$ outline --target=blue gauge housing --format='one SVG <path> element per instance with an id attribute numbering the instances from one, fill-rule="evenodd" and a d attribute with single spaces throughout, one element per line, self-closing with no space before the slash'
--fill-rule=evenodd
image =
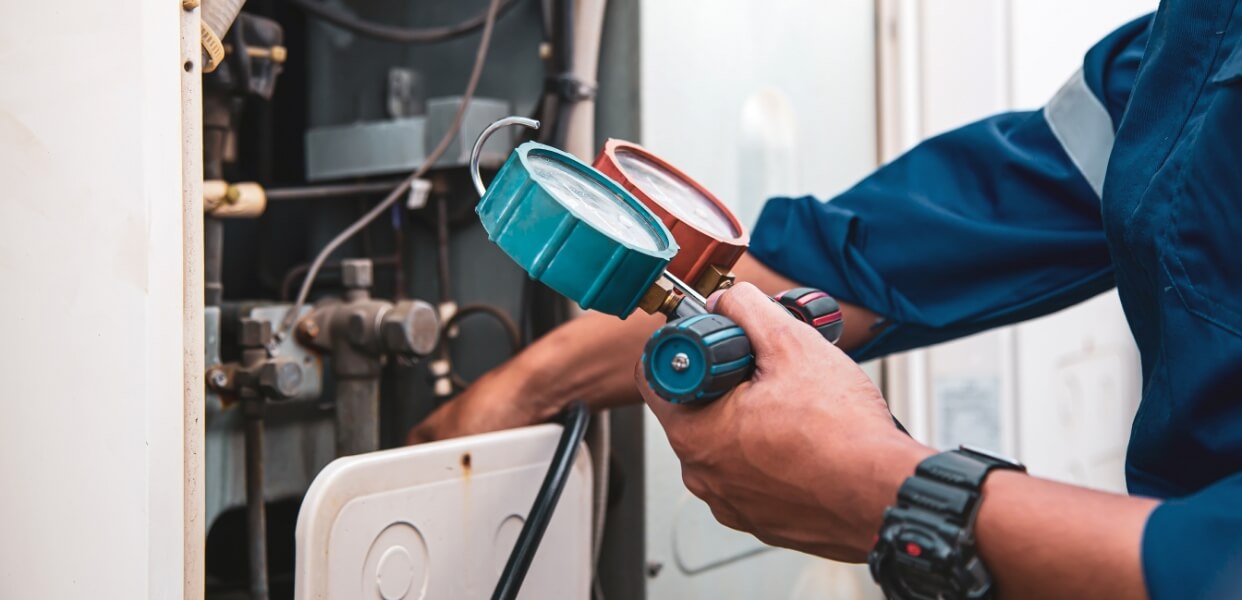
<path id="1" fill-rule="evenodd" d="M 679 249 L 670 232 L 655 215 L 627 191 L 595 169 L 564 152 L 536 142 L 526 142 L 512 152 L 475 208 L 490 239 L 530 275 L 583 307 L 625 318 L 635 310 L 642 296 L 660 276 Z M 575 198 L 573 190 L 591 191 L 597 199 L 604 195 L 617 206 L 600 207 Z M 564 181 L 549 180 L 549 170 Z"/>

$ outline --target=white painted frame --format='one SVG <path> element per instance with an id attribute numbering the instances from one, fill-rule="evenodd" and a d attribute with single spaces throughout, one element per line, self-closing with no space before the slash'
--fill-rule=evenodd
<path id="1" fill-rule="evenodd" d="M 6 491 L 0 501 L 0 598 L 201 598 L 203 529 L 193 518 L 200 509 L 202 332 L 199 173 L 197 14 L 185 14 L 180 1 L 117 0 L 109 2 L 7 3 L 0 24 L 0 108 L 0 177 L 7 193 L 0 205 L 0 279 L 7 283 L 0 305 L 0 375 L 7 384 L 0 398 L 0 480 Z"/>

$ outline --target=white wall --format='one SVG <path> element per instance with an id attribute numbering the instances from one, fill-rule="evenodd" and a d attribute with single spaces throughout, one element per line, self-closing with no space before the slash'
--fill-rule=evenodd
<path id="1" fill-rule="evenodd" d="M 0 206 L 0 281 L 4 281 L 0 338 L 0 490 L 0 598 L 177 598 L 183 593 L 184 494 L 183 413 L 183 288 L 180 1 L 76 1 L 70 2 L 8 2 L 0 12 L 0 176 L 5 194 Z"/>
<path id="2" fill-rule="evenodd" d="M 830 196 L 845 189 L 875 166 L 874 9 L 872 0 L 722 0 L 707 2 L 692 0 L 648 0 L 642 3 L 641 94 L 642 143 L 700 181 L 730 206 L 745 225 L 752 226 L 766 198 L 777 194 Z"/>

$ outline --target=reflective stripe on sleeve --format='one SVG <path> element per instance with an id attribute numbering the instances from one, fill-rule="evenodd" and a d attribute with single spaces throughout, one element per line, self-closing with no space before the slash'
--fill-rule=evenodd
<path id="1" fill-rule="evenodd" d="M 1105 175 L 1115 138 L 1111 117 L 1103 104 L 1090 89 L 1081 68 L 1057 93 L 1044 109 L 1044 115 L 1054 135 L 1080 172 L 1095 191 L 1101 197 Z"/>

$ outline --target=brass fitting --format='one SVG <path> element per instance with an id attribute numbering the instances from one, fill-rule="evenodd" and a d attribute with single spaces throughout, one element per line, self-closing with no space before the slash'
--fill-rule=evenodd
<path id="1" fill-rule="evenodd" d="M 655 281 L 639 301 L 638 308 L 649 314 L 662 313 L 668 315 L 672 315 L 682 297 L 674 289 L 663 277 Z"/>
<path id="2" fill-rule="evenodd" d="M 721 268 L 715 265 L 711 265 L 701 274 L 697 281 L 693 284 L 695 289 L 705 297 L 710 296 L 713 292 L 731 287 L 734 283 L 736 278 L 732 272 Z"/>
<path id="3" fill-rule="evenodd" d="M 246 53 L 249 58 L 266 58 L 276 64 L 282 64 L 287 60 L 288 52 L 287 48 L 283 46 L 277 45 L 269 48 L 263 47 L 246 47 Z M 226 55 L 230 55 L 234 53 L 234 47 L 230 44 L 224 44 L 223 47 Z"/>

